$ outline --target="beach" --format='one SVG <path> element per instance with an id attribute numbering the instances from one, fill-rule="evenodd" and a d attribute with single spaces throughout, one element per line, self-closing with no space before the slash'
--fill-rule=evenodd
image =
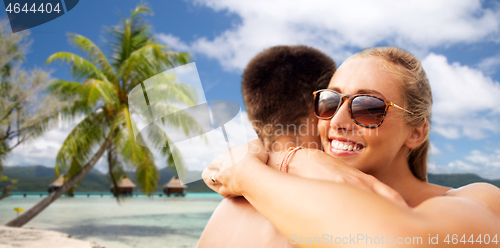
<path id="1" fill-rule="evenodd" d="M 132 197 L 122 199 L 120 203 L 108 195 L 103 197 L 97 196 L 90 196 L 64 197 L 60 198 L 27 224 L 24 228 L 35 228 L 39 230 L 45 230 L 61 232 L 72 236 L 70 238 L 91 242 L 107 248 L 152 247 L 195 247 L 202 232 L 211 215 L 219 203 L 223 199 L 220 195 L 212 193 L 188 193 L 186 197 Z M 0 224 L 4 224 L 16 217 L 15 206 L 27 210 L 42 198 L 34 195 L 26 198 L 19 196 L 10 197 L 0 201 Z M 2 243 L 0 238 L 0 248 Z"/>
<path id="2" fill-rule="evenodd" d="M 33 228 L 19 228 L 0 226 L 0 248 L 42 248 L 46 247 L 57 248 L 102 248 L 93 242 L 89 242 L 71 238 L 71 235 L 59 232 L 35 229 Z"/>

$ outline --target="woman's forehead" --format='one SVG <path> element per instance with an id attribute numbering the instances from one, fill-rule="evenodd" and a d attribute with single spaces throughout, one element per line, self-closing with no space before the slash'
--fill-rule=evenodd
<path id="1" fill-rule="evenodd" d="M 365 57 L 357 58 L 351 58 L 345 61 L 334 74 L 328 88 L 338 91 L 344 94 L 358 94 L 363 93 L 379 95 L 387 100 L 396 101 L 395 97 L 398 97 L 399 88 L 399 78 L 395 75 L 387 72 L 384 68 L 384 66 L 380 59 Z"/>

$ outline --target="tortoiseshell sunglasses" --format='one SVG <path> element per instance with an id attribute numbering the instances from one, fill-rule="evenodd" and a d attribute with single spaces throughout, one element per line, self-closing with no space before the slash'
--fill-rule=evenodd
<path id="1" fill-rule="evenodd" d="M 315 115 L 320 119 L 330 119 L 336 114 L 338 110 L 344 102 L 347 97 L 348 101 L 348 111 L 353 122 L 358 125 L 367 128 L 376 128 L 380 126 L 383 121 L 388 109 L 393 106 L 406 112 L 413 115 L 413 113 L 397 105 L 392 102 L 388 102 L 381 98 L 373 95 L 363 94 L 351 95 L 345 94 L 341 94 L 335 91 L 328 89 L 314 91 L 313 94 L 315 99 L 314 106 Z"/>

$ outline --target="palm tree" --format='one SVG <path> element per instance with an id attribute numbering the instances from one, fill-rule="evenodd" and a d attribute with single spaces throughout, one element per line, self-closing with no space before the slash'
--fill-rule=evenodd
<path id="1" fill-rule="evenodd" d="M 107 153 L 109 172 L 116 190 L 116 182 L 114 178 L 126 168 L 134 168 L 137 182 L 145 193 L 153 192 L 157 185 L 158 173 L 152 152 L 146 147 L 138 145 L 134 138 L 133 125 L 127 102 L 128 92 L 147 79 L 170 68 L 187 63 L 189 59 L 189 54 L 169 51 L 166 46 L 157 43 L 141 15 L 152 14 L 150 9 L 141 4 L 132 11 L 128 19 L 123 18 L 120 27 L 108 28 L 107 33 L 111 38 L 109 44 L 111 48 L 110 61 L 92 41 L 82 35 L 70 34 L 70 41 L 85 54 L 85 58 L 69 52 L 59 52 L 51 55 L 45 63 L 59 61 L 69 64 L 73 75 L 78 82 L 57 80 L 49 88 L 50 92 L 60 97 L 65 101 L 73 101 L 72 105 L 61 112 L 61 116 L 66 120 L 72 120 L 84 116 L 64 141 L 57 155 L 55 168 L 57 176 L 61 171 L 67 170 L 65 183 L 59 190 L 55 191 L 31 209 L 6 225 L 19 227 L 25 224 L 63 194 L 74 187 L 76 183 L 86 175 L 103 155 Z M 193 90 L 186 90 L 186 85 L 178 84 L 179 90 L 174 87 L 168 89 L 176 93 L 171 95 L 179 102 L 193 106 L 198 98 Z M 165 157 L 168 166 L 173 167 L 173 155 L 170 149 L 174 145 L 168 142 L 157 150 Z M 186 125 L 185 132 L 197 127 L 194 119 L 187 119 L 174 125 Z M 153 142 L 160 142 L 160 139 L 153 139 Z"/>

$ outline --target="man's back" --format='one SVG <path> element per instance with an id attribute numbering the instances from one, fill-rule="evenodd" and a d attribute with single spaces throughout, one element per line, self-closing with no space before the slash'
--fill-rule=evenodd
<path id="1" fill-rule="evenodd" d="M 205 229 L 198 243 L 198 247 L 253 247 L 293 247 L 288 240 L 277 231 L 271 223 L 260 214 L 241 196 L 236 198 L 227 198 L 222 201 L 214 212 Z"/>

